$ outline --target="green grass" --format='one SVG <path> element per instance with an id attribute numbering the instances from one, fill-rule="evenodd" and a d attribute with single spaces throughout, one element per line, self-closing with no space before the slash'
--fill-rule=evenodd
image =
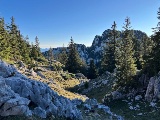
<path id="1" fill-rule="evenodd" d="M 160 120 L 160 103 L 157 104 L 157 107 L 148 106 L 151 104 L 145 101 L 141 101 L 137 102 L 135 101 L 131 104 L 133 105 L 129 105 L 125 102 L 121 100 L 116 100 L 118 101 L 113 101 L 108 104 L 108 105 L 111 109 L 111 111 L 119 115 L 123 116 L 125 120 Z M 139 105 L 140 107 L 139 109 L 135 110 L 130 110 L 129 107 L 130 106 L 136 107 L 134 106 Z M 137 115 L 140 113 L 142 113 L 142 115 Z"/>

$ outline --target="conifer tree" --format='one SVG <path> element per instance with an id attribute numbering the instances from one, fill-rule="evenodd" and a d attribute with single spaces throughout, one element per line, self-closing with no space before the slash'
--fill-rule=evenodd
<path id="1" fill-rule="evenodd" d="M 29 38 L 25 38 L 25 40 L 21 34 L 19 37 L 20 41 L 19 39 L 19 45 L 20 53 L 22 57 L 22 60 L 26 63 L 30 63 L 31 62 L 30 55 L 30 46 L 28 42 L 26 40 L 30 39 Z"/>
<path id="2" fill-rule="evenodd" d="M 67 65 L 66 64 L 68 58 L 66 48 L 63 46 L 61 53 L 58 55 L 58 59 L 60 63 L 61 62 L 63 65 Z"/>
<path id="3" fill-rule="evenodd" d="M 149 76 L 153 76 L 157 74 L 160 70 L 160 7 L 159 10 L 157 13 L 158 17 L 157 16 L 158 20 L 159 20 L 156 28 L 153 28 L 154 32 L 154 33 L 151 37 L 151 38 L 153 41 L 153 47 L 151 53 L 148 58 L 145 66 L 146 69 L 145 69 L 149 75 Z"/>
<path id="4" fill-rule="evenodd" d="M 36 35 L 35 40 L 35 46 L 38 52 L 39 51 L 40 51 L 39 43 L 40 45 L 38 37 Z"/>
<path id="5" fill-rule="evenodd" d="M 17 25 L 16 26 L 14 17 L 11 17 L 11 23 L 9 27 L 8 25 L 8 27 L 10 31 L 9 32 L 10 36 L 9 40 L 12 50 L 9 52 L 11 52 L 11 56 L 15 61 L 19 59 L 20 59 L 21 55 L 20 57 L 19 43 L 19 39 L 18 36 L 19 38 L 19 33 Z"/>
<path id="6" fill-rule="evenodd" d="M 142 67 L 141 63 L 143 63 L 140 61 L 144 61 L 142 59 L 142 55 L 140 53 L 140 40 L 135 37 L 137 36 L 134 36 L 134 31 L 132 30 L 131 29 L 132 34 L 131 38 L 132 36 L 133 45 L 134 53 L 135 63 L 137 67 L 138 70 L 139 68 L 139 71 Z M 140 59 L 140 57 L 141 57 L 141 58 Z"/>
<path id="7" fill-rule="evenodd" d="M 36 48 L 35 45 L 34 46 L 32 42 L 31 47 L 31 51 L 30 56 L 31 58 L 36 60 L 38 56 L 38 53 Z"/>
<path id="8" fill-rule="evenodd" d="M 125 22 L 127 23 L 125 24 L 124 25 L 124 32 L 123 32 L 121 44 L 119 48 L 117 48 L 116 53 L 116 63 L 117 71 L 116 75 L 118 80 L 117 83 L 117 87 L 119 86 L 123 86 L 128 85 L 132 82 L 132 78 L 136 73 L 136 69 L 135 60 L 133 56 L 134 56 L 133 44 L 130 28 L 131 28 L 130 25 L 130 19 L 128 18 L 126 18 Z"/>
<path id="9" fill-rule="evenodd" d="M 66 63 L 66 68 L 69 72 L 73 73 L 77 73 L 82 71 L 83 66 L 82 62 L 78 53 L 74 42 L 71 36 L 71 41 L 68 48 L 69 50 L 68 55 L 68 59 Z"/>
<path id="10" fill-rule="evenodd" d="M 35 44 L 34 46 L 32 42 L 31 49 L 31 57 L 35 59 L 36 60 L 37 60 L 42 57 L 42 55 L 40 51 L 39 42 L 39 40 L 37 36 L 35 38 Z"/>
<path id="11" fill-rule="evenodd" d="M 143 69 L 149 56 L 149 55 L 151 52 L 153 45 L 153 41 L 146 35 L 144 35 L 140 41 L 139 56 L 140 54 L 139 58 L 139 62 L 141 66 L 142 70 Z"/>
<path id="12" fill-rule="evenodd" d="M 8 32 L 6 31 L 5 26 L 4 18 L 0 18 L 0 54 L 1 58 L 8 59 L 10 58 L 10 52 L 9 41 L 8 37 L 9 38 Z"/>
<path id="13" fill-rule="evenodd" d="M 89 79 L 93 79 L 97 77 L 98 76 L 98 72 L 94 63 L 94 60 L 92 58 L 90 61 L 88 72 L 88 77 Z"/>
<path id="14" fill-rule="evenodd" d="M 116 44 L 116 40 L 118 37 L 118 33 L 116 29 L 117 25 L 116 26 L 115 20 L 114 22 L 111 28 L 112 28 L 112 29 L 109 34 L 108 42 L 105 44 L 107 44 L 105 49 L 104 52 L 101 65 L 103 73 L 105 71 L 113 72 L 116 66 L 115 65 L 115 54 Z"/>
<path id="15" fill-rule="evenodd" d="M 54 59 L 53 50 L 50 46 L 50 48 L 48 52 L 48 61 L 52 62 Z"/>

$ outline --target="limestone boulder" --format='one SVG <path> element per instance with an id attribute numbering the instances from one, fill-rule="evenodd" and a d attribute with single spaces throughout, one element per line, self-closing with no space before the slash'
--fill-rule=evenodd
<path id="1" fill-rule="evenodd" d="M 28 105 L 30 102 L 30 100 L 26 98 L 20 97 L 19 94 L 16 93 L 12 90 L 11 89 L 7 84 L 6 86 L 5 79 L 1 77 L 0 78 L 0 115 L 2 116 L 17 115 L 21 115 L 25 114 L 27 116 L 31 116 L 32 114 L 32 113 L 29 109 Z"/>
<path id="2" fill-rule="evenodd" d="M 158 75 L 150 78 L 146 92 L 145 97 L 146 100 L 149 101 L 160 99 L 160 72 Z"/>

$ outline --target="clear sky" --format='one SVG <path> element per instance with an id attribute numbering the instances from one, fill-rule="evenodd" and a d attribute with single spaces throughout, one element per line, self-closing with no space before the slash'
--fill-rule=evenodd
<path id="1" fill-rule="evenodd" d="M 60 47 L 64 45 L 67 46 L 70 40 L 71 35 L 76 43 L 86 44 L 86 46 L 90 46 L 96 34 L 97 35 L 101 35 L 103 31 L 111 27 L 112 21 L 116 21 L 119 30 L 121 30 L 125 19 L 128 16 L 131 20 L 132 28 L 144 31 L 149 35 L 153 34 L 151 28 L 155 27 L 158 21 L 157 18 L 157 12 L 160 5 L 160 0 L 0 0 L 0 16 L 5 18 L 6 23 L 10 23 L 10 17 L 14 16 L 16 20 L 16 23 L 24 36 L 28 35 L 32 43 L 37 35 L 40 41 L 40 46 L 43 48 L 50 47 Z"/>

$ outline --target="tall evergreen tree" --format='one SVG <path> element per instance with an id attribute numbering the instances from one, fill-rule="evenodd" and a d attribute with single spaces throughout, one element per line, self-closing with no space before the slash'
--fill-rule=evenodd
<path id="1" fill-rule="evenodd" d="M 116 26 L 115 20 L 111 28 L 113 29 L 111 30 L 109 35 L 108 42 L 105 44 L 107 44 L 105 49 L 104 52 L 102 60 L 101 67 L 103 72 L 106 71 L 113 72 L 116 66 L 115 65 L 115 56 L 116 44 L 116 40 L 118 37 L 118 33 L 116 29 L 117 25 Z"/>
<path id="2" fill-rule="evenodd" d="M 42 58 L 42 55 L 40 51 L 39 42 L 39 40 L 37 36 L 35 38 L 35 45 L 32 44 L 31 47 L 31 57 L 35 59 L 36 60 L 38 60 L 41 56 Z"/>
<path id="3" fill-rule="evenodd" d="M 38 53 L 36 48 L 35 45 L 34 46 L 32 42 L 31 47 L 31 51 L 30 56 L 31 58 L 36 60 L 38 56 Z"/>
<path id="4" fill-rule="evenodd" d="M 9 39 L 9 35 L 5 28 L 5 25 L 4 18 L 0 18 L 0 54 L 1 58 L 8 59 L 10 58 L 10 48 L 9 43 L 10 45 L 9 41 L 8 37 Z"/>
<path id="5" fill-rule="evenodd" d="M 14 59 L 16 62 L 19 58 L 20 60 L 21 55 L 20 57 L 19 43 L 19 31 L 17 25 L 16 26 L 14 17 L 11 17 L 11 23 L 8 27 L 10 31 L 9 32 L 10 36 L 9 40 L 12 50 L 10 51 L 11 53 L 11 57 L 14 58 Z"/>
<path id="6" fill-rule="evenodd" d="M 51 63 L 54 59 L 53 50 L 50 46 L 50 48 L 48 52 L 48 59 Z"/>
<path id="7" fill-rule="evenodd" d="M 150 38 L 146 35 L 144 35 L 141 40 L 140 42 L 140 46 L 139 55 L 140 53 L 139 60 L 142 67 L 142 69 L 143 69 L 149 56 L 149 55 L 151 52 L 153 45 L 153 41 L 150 39 L 152 38 Z"/>
<path id="8" fill-rule="evenodd" d="M 134 34 L 134 30 L 131 30 L 132 34 L 132 38 L 133 44 L 134 53 L 135 63 L 137 67 L 137 69 L 140 69 L 138 70 L 142 69 L 142 66 L 143 62 L 142 64 L 143 59 L 141 54 L 140 45 L 140 41 Z"/>
<path id="9" fill-rule="evenodd" d="M 69 50 L 68 55 L 68 59 L 66 63 L 66 68 L 69 72 L 74 73 L 81 72 L 83 67 L 83 65 L 78 52 L 77 51 L 76 46 L 71 36 L 71 41 L 68 48 Z"/>
<path id="10" fill-rule="evenodd" d="M 145 66 L 146 67 L 145 71 L 146 70 L 149 75 L 149 76 L 153 76 L 157 74 L 160 70 L 160 7 L 159 10 L 157 13 L 158 17 L 157 16 L 158 20 L 159 20 L 156 28 L 153 28 L 154 32 L 154 33 L 151 37 L 152 41 L 153 39 L 153 45 L 154 43 L 151 53 L 148 58 Z"/>
<path id="11" fill-rule="evenodd" d="M 40 48 L 39 43 L 40 45 L 38 37 L 36 35 L 35 40 L 35 46 L 38 52 L 39 50 L 40 52 Z"/>
<path id="12" fill-rule="evenodd" d="M 22 35 L 19 34 L 19 40 L 20 38 L 19 43 L 19 48 L 21 56 L 22 56 L 22 60 L 26 63 L 30 63 L 31 62 L 30 55 L 30 46 L 28 42 L 25 40 L 29 38 L 26 38 L 24 39 Z"/>
<path id="13" fill-rule="evenodd" d="M 94 63 L 94 60 L 92 58 L 90 61 L 88 72 L 88 77 L 89 79 L 93 79 L 97 77 L 98 76 L 98 72 Z"/>
<path id="14" fill-rule="evenodd" d="M 116 61 L 117 73 L 116 75 L 118 80 L 117 82 L 117 86 L 124 86 L 130 84 L 132 82 L 132 78 L 136 73 L 136 69 L 135 60 L 133 56 L 134 56 L 133 44 L 132 37 L 130 29 L 131 28 L 130 25 L 130 19 L 128 18 L 126 18 L 125 22 L 127 23 L 125 24 L 124 25 L 124 32 L 123 32 L 121 44 L 119 48 L 117 48 L 116 53 Z"/>
<path id="15" fill-rule="evenodd" d="M 58 55 L 58 59 L 60 63 L 61 62 L 63 65 L 67 65 L 66 64 L 68 58 L 66 48 L 63 46 L 61 53 Z"/>

